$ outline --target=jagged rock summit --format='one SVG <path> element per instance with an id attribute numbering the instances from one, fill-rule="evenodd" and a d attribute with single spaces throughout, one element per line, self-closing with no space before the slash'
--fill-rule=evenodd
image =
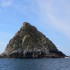
<path id="1" fill-rule="evenodd" d="M 4 54 L 3 52 L 2 57 L 17 58 L 39 58 L 43 57 L 54 58 L 60 58 L 65 57 L 65 54 L 64 54 L 56 48 L 56 46 L 51 42 L 53 41 L 51 41 L 47 38 L 46 37 L 46 36 L 42 34 L 42 33 L 37 30 L 37 28 L 26 22 L 24 22 L 22 27 L 20 29 L 15 35 L 9 42 L 9 43 L 6 48 Z"/>

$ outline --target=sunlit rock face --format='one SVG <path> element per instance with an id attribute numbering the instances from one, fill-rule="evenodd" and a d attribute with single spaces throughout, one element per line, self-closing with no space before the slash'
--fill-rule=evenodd
<path id="1" fill-rule="evenodd" d="M 4 53 L 2 53 L 6 55 L 6 57 L 13 58 L 37 58 L 46 57 L 50 58 L 48 57 L 53 58 L 51 57 L 55 58 L 58 58 L 65 57 L 65 56 L 62 52 L 58 50 L 54 44 L 51 42 L 53 41 L 51 41 L 47 38 L 46 37 L 46 36 L 37 30 L 37 28 L 26 22 L 25 21 L 20 29 L 15 35 L 9 42 L 9 43 L 6 48 Z"/>

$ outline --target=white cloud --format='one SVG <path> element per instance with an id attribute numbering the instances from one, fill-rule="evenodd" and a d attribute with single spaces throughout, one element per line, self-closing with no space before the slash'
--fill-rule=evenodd
<path id="1" fill-rule="evenodd" d="M 12 4 L 12 0 L 2 0 L 1 6 L 4 7 L 10 6 Z"/>
<path id="2" fill-rule="evenodd" d="M 57 0 L 59 1 L 53 0 L 54 1 L 50 0 L 40 0 L 38 1 L 38 5 L 39 7 L 41 12 L 39 13 L 44 16 L 43 17 L 43 19 L 47 20 L 45 19 L 48 18 L 49 18 L 50 23 L 48 23 L 63 33 L 69 38 L 70 38 L 70 2 L 67 0 Z M 46 20 L 46 22 L 47 22 L 47 21 Z M 41 16 L 41 17 L 42 17 L 42 16 Z"/>

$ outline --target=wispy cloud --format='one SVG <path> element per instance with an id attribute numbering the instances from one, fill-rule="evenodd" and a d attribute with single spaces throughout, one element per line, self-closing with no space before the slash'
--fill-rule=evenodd
<path id="1" fill-rule="evenodd" d="M 45 19 L 48 18 L 50 22 L 49 24 L 51 25 L 63 33 L 69 38 L 70 38 L 70 2 L 67 0 L 58 0 L 60 1 L 52 0 L 40 0 L 38 1 L 38 5 L 39 7 L 41 12 L 39 13 L 43 15 L 43 19 L 47 20 Z M 42 17 L 42 16 L 41 15 L 41 17 Z M 46 22 L 47 22 L 47 21 L 46 20 Z"/>
<path id="2" fill-rule="evenodd" d="M 2 2 L 0 4 L 2 7 L 6 7 L 11 5 L 12 4 L 12 0 L 2 0 Z"/>

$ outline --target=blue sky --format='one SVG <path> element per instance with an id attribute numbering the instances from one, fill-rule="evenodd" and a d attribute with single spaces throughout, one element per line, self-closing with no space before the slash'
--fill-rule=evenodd
<path id="1" fill-rule="evenodd" d="M 56 45 L 59 50 L 64 52 L 66 55 L 70 55 L 70 0 L 0 0 L 0 53 L 2 53 L 5 49 L 10 40 L 20 28 L 22 26 L 23 22 L 28 22 L 37 27 L 37 29 L 43 33 L 44 34 L 51 40 L 52 40 L 55 45 Z"/>

